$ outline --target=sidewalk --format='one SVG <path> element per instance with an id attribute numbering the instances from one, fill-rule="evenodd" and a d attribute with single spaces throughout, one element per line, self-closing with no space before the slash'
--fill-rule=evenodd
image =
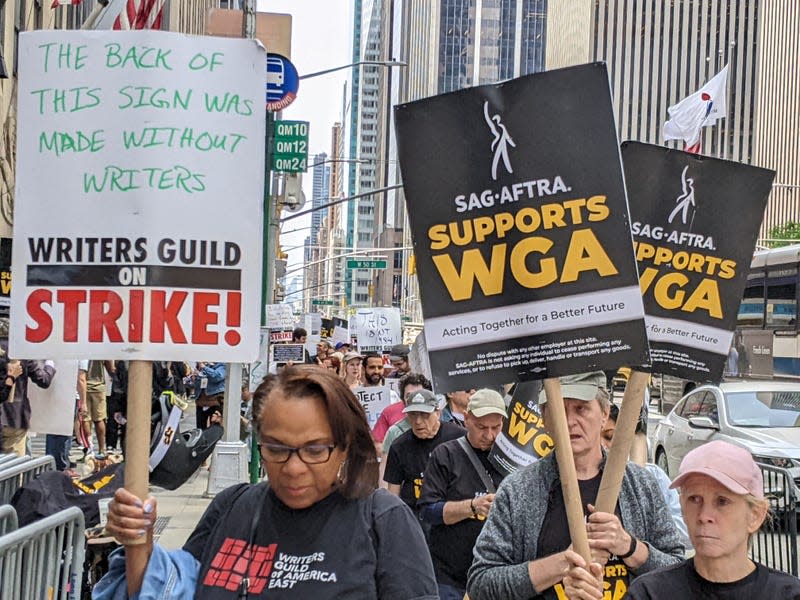
<path id="1" fill-rule="evenodd" d="M 151 489 L 151 494 L 157 499 L 157 512 L 159 519 L 156 528 L 157 539 L 161 546 L 168 550 L 181 548 L 201 518 L 211 499 L 205 496 L 209 474 L 208 469 L 200 467 L 185 484 L 172 492 L 155 487 Z"/>

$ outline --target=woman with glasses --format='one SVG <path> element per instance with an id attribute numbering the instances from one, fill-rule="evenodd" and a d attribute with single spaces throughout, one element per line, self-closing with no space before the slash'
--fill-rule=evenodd
<path id="1" fill-rule="evenodd" d="M 260 442 L 259 447 L 269 483 L 234 486 L 216 496 L 182 550 L 167 552 L 151 543 L 152 550 L 141 590 L 143 596 L 157 598 L 198 598 L 213 600 L 248 598 L 330 598 L 433 599 L 438 597 L 430 558 L 421 531 L 406 505 L 384 490 L 376 490 L 378 468 L 374 446 L 362 407 L 340 378 L 326 370 L 304 365 L 291 367 L 261 383 L 254 396 Z M 156 514 L 154 498 L 141 501 L 124 490 L 119 490 L 109 508 L 108 529 L 123 545 L 148 535 Z M 125 598 L 126 589 L 124 555 L 113 554 L 109 573 L 94 590 L 94 598 Z"/>

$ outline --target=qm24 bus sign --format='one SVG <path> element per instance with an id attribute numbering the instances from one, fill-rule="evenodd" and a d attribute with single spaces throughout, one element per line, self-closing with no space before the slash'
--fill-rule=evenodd
<path id="1" fill-rule="evenodd" d="M 273 171 L 292 173 L 305 172 L 307 168 L 308 154 L 309 123 L 305 121 L 276 121 L 275 128 L 274 144 L 271 165 Z"/>

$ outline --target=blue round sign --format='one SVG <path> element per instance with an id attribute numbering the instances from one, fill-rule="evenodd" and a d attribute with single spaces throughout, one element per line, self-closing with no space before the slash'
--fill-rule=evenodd
<path id="1" fill-rule="evenodd" d="M 299 87 L 299 76 L 295 67 L 288 59 L 281 55 L 268 52 L 266 67 L 266 107 L 268 111 L 276 112 L 289 106 L 296 98 Z"/>

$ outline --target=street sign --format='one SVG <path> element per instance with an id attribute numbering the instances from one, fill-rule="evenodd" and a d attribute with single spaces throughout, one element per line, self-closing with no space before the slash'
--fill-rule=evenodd
<path id="1" fill-rule="evenodd" d="M 335 301 L 334 300 L 330 300 L 312 299 L 312 305 L 320 306 L 331 306 L 335 305 Z"/>
<path id="2" fill-rule="evenodd" d="M 346 264 L 346 269 L 387 269 L 387 260 L 383 259 L 347 259 Z"/>
<path id="3" fill-rule="evenodd" d="M 277 112 L 289 106 L 296 98 L 299 87 L 299 76 L 295 67 L 288 59 L 281 55 L 268 52 L 266 66 L 266 110 L 273 112 Z"/>
<path id="4" fill-rule="evenodd" d="M 304 121 L 275 121 L 274 126 L 274 142 L 271 169 L 277 172 L 298 173 L 305 172 L 307 168 L 308 154 L 309 122 Z"/>

